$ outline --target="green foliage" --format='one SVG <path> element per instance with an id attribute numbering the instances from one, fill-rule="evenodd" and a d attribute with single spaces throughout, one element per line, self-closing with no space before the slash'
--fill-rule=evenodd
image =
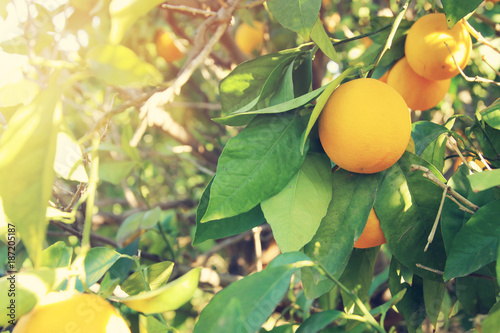
<path id="1" fill-rule="evenodd" d="M 441 332 L 452 325 L 494 333 L 499 325 L 500 232 L 497 221 L 500 213 L 500 102 L 498 85 L 453 77 L 450 92 L 437 107 L 425 112 L 412 111 L 412 138 L 404 155 L 390 168 L 375 174 L 356 174 L 337 168 L 325 154 L 318 136 L 317 120 L 334 90 L 342 83 L 359 77 L 380 77 L 404 56 L 406 35 L 413 22 L 402 19 L 444 10 L 450 27 L 464 18 L 494 45 L 497 41 L 493 23 L 500 9 L 479 0 L 441 1 L 407 1 L 275 0 L 262 3 L 250 1 L 186 1 L 181 6 L 166 1 L 114 0 L 28 2 L 0 0 L 1 23 L 16 25 L 0 38 L 0 60 L 10 65 L 0 69 L 0 259 L 0 294 L 8 296 L 15 276 L 16 319 L 30 311 L 48 292 L 74 289 L 108 298 L 135 332 L 419 332 L 425 319 Z M 265 32 L 261 47 L 247 57 L 236 48 L 232 23 L 262 21 Z M 478 40 L 465 74 L 498 81 L 498 74 L 484 63 L 486 58 L 495 69 L 497 54 Z M 354 249 L 373 207 L 388 243 L 376 248 Z M 153 35 L 160 29 L 170 32 L 186 57 L 172 64 L 158 56 Z M 10 331 L 9 298 L 1 296 L 0 328 Z M 17 12 L 26 12 L 27 18 L 12 20 Z M 394 320 L 394 307 L 404 318 Z"/>

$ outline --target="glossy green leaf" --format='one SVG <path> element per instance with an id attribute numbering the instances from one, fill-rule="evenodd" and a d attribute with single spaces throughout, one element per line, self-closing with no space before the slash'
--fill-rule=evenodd
<path id="1" fill-rule="evenodd" d="M 353 67 L 347 69 L 340 75 L 329 83 L 323 86 L 324 90 L 319 97 L 311 114 L 305 131 L 302 138 L 301 151 L 303 153 L 309 134 L 320 115 L 320 114 L 331 95 L 336 88 L 341 84 L 344 79 L 352 73 L 356 69 Z M 314 90 L 316 91 L 320 89 Z"/>
<path id="2" fill-rule="evenodd" d="M 170 333 L 169 327 L 165 324 L 160 321 L 153 316 L 147 316 L 140 314 L 139 317 L 139 329 L 141 333 L 143 332 L 150 333 Z"/>
<path id="3" fill-rule="evenodd" d="M 68 267 L 70 265 L 73 252 L 73 248 L 67 246 L 65 242 L 61 241 L 58 241 L 43 250 L 42 255 L 41 263 L 41 267 L 53 268 Z"/>
<path id="4" fill-rule="evenodd" d="M 442 0 L 443 7 L 446 15 L 448 28 L 452 28 L 457 22 L 466 16 L 474 11 L 483 1 L 481 0 Z"/>
<path id="5" fill-rule="evenodd" d="M 339 278 L 347 264 L 353 248 L 355 240 L 361 235 L 374 202 L 379 180 L 379 174 L 368 175 L 351 173 L 341 169 L 333 173 L 332 188 L 332 198 L 327 213 L 314 237 L 304 248 L 306 254 L 315 261 L 320 261 L 332 275 Z M 302 277 L 306 294 L 309 299 L 316 298 L 333 288 L 333 282 L 305 267 L 302 271 Z"/>
<path id="6" fill-rule="evenodd" d="M 121 45 L 99 45 L 94 47 L 87 52 L 86 57 L 91 73 L 99 79 L 110 85 L 120 87 L 126 87 L 139 88 L 147 86 L 152 86 L 156 85 L 162 81 L 162 75 L 154 66 L 142 60 L 130 49 Z"/>
<path id="7" fill-rule="evenodd" d="M 55 157 L 57 135 L 62 117 L 60 105 L 60 88 L 52 83 L 50 87 L 38 95 L 30 105 L 19 108 L 9 121 L 8 126 L 0 140 L 0 197 L 2 197 L 5 214 L 16 227 L 31 258 L 35 265 L 39 265 L 48 222 L 45 218 L 46 208 L 51 195 L 54 176 L 53 166 Z"/>
<path id="8" fill-rule="evenodd" d="M 440 135 L 436 140 L 432 141 L 424 150 L 420 156 L 425 160 L 433 165 L 441 172 L 443 172 L 444 166 L 444 160 L 446 149 L 447 135 Z"/>
<path id="9" fill-rule="evenodd" d="M 412 124 L 412 131 L 411 136 L 414 141 L 415 145 L 415 154 L 420 156 L 429 145 L 440 137 L 441 135 L 450 132 L 447 128 L 441 125 L 427 121 L 419 121 Z"/>
<path id="10" fill-rule="evenodd" d="M 348 263 L 340 278 L 340 282 L 350 290 L 355 291 L 357 295 L 363 303 L 369 301 L 368 292 L 372 281 L 376 258 L 379 252 L 380 247 L 372 247 L 374 248 L 362 249 L 355 249 L 351 255 Z M 344 311 L 347 313 L 363 314 L 359 308 L 353 309 L 355 306 L 354 302 L 350 295 L 347 295 L 345 292 L 341 291 L 342 299 L 344 307 Z"/>
<path id="11" fill-rule="evenodd" d="M 112 295 L 115 289 L 119 284 L 121 279 L 117 278 L 111 278 L 111 275 L 109 271 L 108 271 L 101 280 L 98 294 L 102 297 L 106 299 Z"/>
<path id="12" fill-rule="evenodd" d="M 264 200 L 279 192 L 299 169 L 303 162 L 304 158 L 299 152 L 300 136 L 304 128 L 299 115 L 282 114 L 274 116 L 261 115 L 255 119 L 241 132 L 235 137 L 229 140 L 219 159 L 217 170 L 210 192 L 210 198 L 206 213 L 200 221 L 204 222 L 231 217 L 247 212 Z"/>
<path id="13" fill-rule="evenodd" d="M 122 255 L 111 249 L 103 247 L 95 247 L 90 249 L 86 256 L 84 261 L 85 273 L 86 274 L 85 279 L 87 287 L 89 287 L 98 281 L 108 270 Z"/>
<path id="14" fill-rule="evenodd" d="M 322 331 L 326 327 L 332 323 L 336 320 L 343 317 L 344 313 L 340 311 L 336 310 L 326 310 L 312 315 L 305 320 L 299 327 L 295 333 L 317 333 Z"/>
<path id="15" fill-rule="evenodd" d="M 498 306 L 494 306 L 488 315 L 482 322 L 482 326 L 483 332 L 495 332 L 500 326 L 500 309 Z"/>
<path id="16" fill-rule="evenodd" d="M 122 223 L 119 228 L 116 236 L 116 240 L 119 247 L 123 247 L 129 244 L 145 232 L 146 230 L 154 228 L 160 220 L 161 208 L 157 206 L 153 209 L 147 211 L 141 212 L 136 213 L 126 218 Z"/>
<path id="17" fill-rule="evenodd" d="M 146 1 L 140 0 L 112 0 L 109 5 L 109 11 L 111 19 L 111 29 L 109 35 L 109 41 L 113 44 L 118 44 L 124 37 L 127 31 L 134 23 L 138 18 L 143 16 L 155 7 L 164 2 L 163 0 L 150 0 Z"/>
<path id="18" fill-rule="evenodd" d="M 225 322 L 232 320 L 231 316 L 233 311 L 225 311 L 231 300 L 235 298 L 239 300 L 241 309 L 240 312 L 251 332 L 257 331 L 273 312 L 275 308 L 282 299 L 290 285 L 292 275 L 299 269 L 300 265 L 290 264 L 286 265 L 269 267 L 262 271 L 250 275 L 231 284 L 215 295 L 211 301 L 202 311 L 194 329 L 193 333 L 218 332 L 225 331 Z"/>
<path id="19" fill-rule="evenodd" d="M 112 162 L 104 162 L 99 164 L 99 179 L 110 183 L 116 185 L 120 184 L 122 180 L 126 178 L 137 164 L 136 162 L 128 161 L 116 161 Z"/>
<path id="20" fill-rule="evenodd" d="M 500 231 L 500 226 L 497 222 L 497 219 L 500 214 L 500 200 L 495 200 L 479 209 L 467 222 L 456 235 L 451 244 L 444 272 L 444 279 L 449 280 L 456 277 L 465 276 L 483 267 L 497 258 L 497 253 Z"/>
<path id="21" fill-rule="evenodd" d="M 68 134 L 64 132 L 59 132 L 57 135 L 57 146 L 54 164 L 54 169 L 59 176 L 65 179 L 81 182 L 88 182 L 88 177 L 83 162 L 82 150 L 74 138 L 73 138 Z"/>
<path id="22" fill-rule="evenodd" d="M 383 177 L 378 189 L 374 208 L 380 221 L 388 246 L 395 257 L 413 272 L 427 278 L 441 280 L 441 276 L 428 270 L 422 269 L 415 266 L 419 264 L 437 270 L 443 270 L 445 262 L 445 252 L 442 238 L 439 229 L 437 231 L 432 242 L 426 252 L 424 252 L 428 236 L 431 231 L 438 210 L 442 195 L 442 189 L 435 184 L 425 179 L 422 171 L 410 171 L 412 164 L 420 165 L 435 171 L 436 176 L 443 179 L 441 175 L 428 163 L 412 153 L 406 152 L 398 162 L 384 172 Z"/>
<path id="23" fill-rule="evenodd" d="M 196 229 L 193 244 L 195 245 L 210 239 L 218 239 L 236 235 L 253 228 L 264 223 L 265 219 L 261 209 L 259 205 L 253 208 L 249 211 L 233 217 L 201 223 L 200 221 L 207 209 L 210 194 L 210 190 L 213 180 L 213 178 L 204 191 L 197 208 L 196 219 Z"/>
<path id="24" fill-rule="evenodd" d="M 485 170 L 485 171 L 468 175 L 469 180 L 472 188 L 474 192 L 482 191 L 500 185 L 500 169 L 493 170 Z"/>
<path id="25" fill-rule="evenodd" d="M 318 17 L 311 31 L 311 38 L 318 46 L 325 55 L 332 60 L 337 59 L 336 53 L 332 43 L 332 41 L 325 30 L 321 19 Z"/>
<path id="26" fill-rule="evenodd" d="M 268 3 L 268 8 L 279 23 L 288 29 L 296 32 L 303 36 L 305 40 L 309 40 L 309 36 L 317 19 L 321 4 L 321 0 L 273 0 Z"/>
<path id="27" fill-rule="evenodd" d="M 495 166 L 500 167 L 500 164 L 496 161 L 496 157 L 500 149 L 500 131 L 488 125 L 488 123 L 482 123 L 474 126 L 473 132 L 476 136 L 480 146 L 482 150 L 483 156 L 488 160 Z"/>
<path id="28" fill-rule="evenodd" d="M 433 326 L 437 328 L 437 323 L 439 315 L 440 314 L 444 297 L 447 290 L 444 283 L 427 279 L 423 279 L 423 293 L 426 312 Z"/>
<path id="29" fill-rule="evenodd" d="M 223 311 L 218 318 L 217 322 L 209 328 L 204 329 L 202 333 L 218 333 L 223 331 L 231 332 L 235 332 L 248 333 L 252 332 L 249 327 L 245 320 L 245 318 L 242 313 L 242 308 L 241 301 L 237 298 L 232 298 L 227 305 L 222 311 Z"/>
<path id="30" fill-rule="evenodd" d="M 133 310 L 146 314 L 161 313 L 177 309 L 188 302 L 192 297 L 198 286 L 201 270 L 200 266 L 191 270 L 185 274 L 161 287 L 154 290 L 143 292 L 137 295 L 127 297 L 113 298 L 112 299 L 121 302 Z"/>
<path id="31" fill-rule="evenodd" d="M 330 161 L 326 155 L 322 154 L 310 154 L 306 158 L 301 168 L 298 172 L 280 192 L 272 197 L 262 202 L 261 207 L 267 221 L 271 226 L 274 237 L 282 253 L 299 250 L 312 239 L 326 213 L 332 197 L 331 184 L 331 170 Z"/>
<path id="32" fill-rule="evenodd" d="M 166 284 L 173 270 L 174 264 L 173 262 L 166 261 L 162 262 L 159 262 L 143 268 L 141 268 L 142 274 L 145 278 L 150 290 L 154 290 L 157 289 L 163 285 Z M 135 295 L 141 292 L 146 291 L 144 285 L 140 271 L 136 271 L 127 278 L 121 285 L 121 289 L 129 295 Z"/>

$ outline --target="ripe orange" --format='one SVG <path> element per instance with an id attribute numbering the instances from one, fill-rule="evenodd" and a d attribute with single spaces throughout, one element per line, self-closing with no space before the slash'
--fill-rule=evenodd
<path id="1" fill-rule="evenodd" d="M 387 169 L 395 163 L 403 154 L 409 142 L 411 131 L 411 124 L 410 113 L 404 100 L 395 89 L 384 83 L 372 78 L 361 78 L 340 85 L 332 94 L 323 109 L 318 122 L 320 141 L 325 151 L 332 161 L 342 168 L 351 172 L 371 174 Z"/>
<path id="2" fill-rule="evenodd" d="M 39 303 L 28 313 L 20 318 L 14 328 L 13 333 L 41 333 L 64 332 L 81 332 L 104 333 L 130 333 L 130 330 L 124 320 L 116 311 L 112 305 L 100 296 L 93 294 L 87 294 L 68 292 L 51 292 L 41 299 Z"/>
<path id="3" fill-rule="evenodd" d="M 185 55 L 180 51 L 170 33 L 162 30 L 157 30 L 155 37 L 155 42 L 156 46 L 157 54 L 163 58 L 168 62 L 173 62 L 180 59 Z"/>
<path id="4" fill-rule="evenodd" d="M 264 37 L 264 26 L 262 22 L 257 21 L 253 21 L 253 26 L 248 24 L 244 22 L 239 25 L 236 31 L 235 36 L 235 41 L 237 45 L 241 50 L 245 54 L 249 55 L 263 43 Z"/>
<path id="5" fill-rule="evenodd" d="M 387 242 L 380 226 L 380 222 L 373 208 L 372 208 L 370 212 L 369 216 L 364 229 L 361 235 L 355 243 L 354 246 L 356 248 L 368 248 L 378 246 Z"/>
<path id="6" fill-rule="evenodd" d="M 441 80 L 429 80 L 417 74 L 409 65 L 406 57 L 402 57 L 391 69 L 387 79 L 387 83 L 401 94 L 410 109 L 415 110 L 426 110 L 434 107 L 444 98 L 448 91 L 451 83 L 451 79 Z"/>
<path id="7" fill-rule="evenodd" d="M 409 64 L 417 74 L 431 80 L 442 80 L 451 78 L 459 73 L 459 71 L 452 58 L 452 54 L 461 69 L 465 68 L 470 58 L 472 46 L 471 38 L 464 24 L 460 20 L 450 31 L 447 27 L 446 18 L 445 14 L 439 13 L 432 13 L 424 16 L 418 19 L 412 26 L 408 32 L 405 44 L 405 54 Z M 446 44 L 450 48 L 451 54 L 447 47 Z"/>
<path id="8" fill-rule="evenodd" d="M 454 163 L 453 168 L 453 172 L 456 172 L 458 168 L 463 162 L 461 158 L 459 157 L 457 157 Z M 474 161 L 480 169 L 485 169 L 485 164 L 478 158 L 474 160 Z M 473 161 L 473 157 L 471 156 L 467 156 L 469 157 L 466 157 L 467 162 L 469 162 Z M 488 164 L 488 161 L 487 162 Z"/>
<path id="9" fill-rule="evenodd" d="M 388 75 L 389 77 L 390 70 L 386 71 L 380 78 L 377 79 L 382 82 L 387 83 Z"/>

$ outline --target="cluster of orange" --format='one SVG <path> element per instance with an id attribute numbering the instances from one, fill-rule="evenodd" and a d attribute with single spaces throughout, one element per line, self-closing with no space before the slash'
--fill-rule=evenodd
<path id="1" fill-rule="evenodd" d="M 405 56 L 396 63 L 381 79 L 395 89 L 402 95 L 411 110 L 427 110 L 436 106 L 445 96 L 449 89 L 452 77 L 459 73 L 458 67 L 464 69 L 470 58 L 472 46 L 471 38 L 464 23 L 460 21 L 451 29 L 447 28 L 445 13 L 432 13 L 418 19 L 409 30 L 405 44 Z"/>

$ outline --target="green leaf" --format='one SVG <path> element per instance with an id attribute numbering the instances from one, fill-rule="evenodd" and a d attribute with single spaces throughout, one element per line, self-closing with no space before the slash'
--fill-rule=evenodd
<path id="1" fill-rule="evenodd" d="M 154 66 L 142 60 L 130 49 L 121 45 L 98 45 L 89 50 L 86 55 L 87 60 L 91 73 L 99 79 L 110 85 L 120 87 L 140 88 L 147 86 L 153 86 L 159 84 L 162 80 L 162 75 Z"/>
<path id="2" fill-rule="evenodd" d="M 174 264 L 173 262 L 165 261 L 163 262 L 156 263 L 141 269 L 150 290 L 154 290 L 157 289 L 163 285 L 166 284 L 173 270 Z M 141 292 L 145 291 L 144 284 L 141 275 L 141 271 L 136 271 L 125 280 L 121 285 L 121 289 L 129 295 L 136 295 Z"/>
<path id="3" fill-rule="evenodd" d="M 198 286 L 201 270 L 200 266 L 191 270 L 185 274 L 161 287 L 154 290 L 143 292 L 137 295 L 126 297 L 115 297 L 110 299 L 121 302 L 131 309 L 145 314 L 162 313 L 168 311 L 176 310 L 188 302 L 192 297 Z"/>
<path id="4" fill-rule="evenodd" d="M 488 315 L 482 322 L 482 328 L 483 332 L 495 332 L 500 326 L 500 310 L 498 306 L 496 306 Z"/>
<path id="5" fill-rule="evenodd" d="M 420 156 L 425 160 L 433 165 L 441 172 L 443 172 L 444 166 L 444 160 L 446 149 L 447 135 L 440 135 L 436 140 L 432 141 L 424 150 Z"/>
<path id="6" fill-rule="evenodd" d="M 439 315 L 441 311 L 443 301 L 446 291 L 446 286 L 444 283 L 427 279 L 423 279 L 423 293 L 426 312 L 433 326 L 437 328 L 437 323 Z"/>
<path id="7" fill-rule="evenodd" d="M 482 122 L 473 127 L 473 133 L 477 136 L 477 140 L 482 150 L 484 157 L 493 165 L 500 168 L 500 163 L 496 161 L 496 157 L 500 151 L 500 131 L 490 126 L 486 123 Z"/>
<path id="8" fill-rule="evenodd" d="M 393 257 L 390 265 L 389 282 L 389 286 L 391 294 L 394 295 L 406 289 L 406 291 L 402 299 L 395 305 L 397 309 L 404 317 L 406 321 L 407 328 L 410 333 L 416 332 L 416 329 L 420 326 L 427 316 L 426 314 L 425 303 L 423 293 L 423 281 L 419 276 L 414 276 L 411 280 L 405 279 L 405 275 L 404 273 L 407 268 L 403 266 Z"/>
<path id="9" fill-rule="evenodd" d="M 109 270 L 104 276 L 101 282 L 100 283 L 99 291 L 98 293 L 101 297 L 106 298 L 106 299 L 112 295 L 115 289 L 119 284 L 121 279 L 117 278 L 112 279 Z"/>
<path id="10" fill-rule="evenodd" d="M 312 50 L 306 53 L 302 61 L 295 69 L 293 73 L 294 96 L 301 96 L 310 92 L 312 81 L 312 55 L 313 57 Z"/>
<path id="11" fill-rule="evenodd" d="M 444 278 L 446 281 L 459 276 L 465 276 L 483 267 L 489 263 L 497 259 L 497 253 L 500 231 L 500 225 L 496 222 L 500 212 L 500 198 L 482 207 L 473 215 L 456 235 L 452 242 L 448 255 L 444 272 Z"/>
<path id="12" fill-rule="evenodd" d="M 361 249 L 357 249 L 355 248 L 343 273 L 340 278 L 340 282 L 350 290 L 355 291 L 357 295 L 364 304 L 369 300 L 368 292 L 373 278 L 375 263 L 380 247 L 373 247 L 375 248 Z M 342 290 L 341 293 L 345 312 L 350 313 L 363 314 L 359 308 L 353 309 L 355 306 L 354 302 L 350 295 L 346 295 Z"/>
<path id="13" fill-rule="evenodd" d="M 318 46 L 325 55 L 332 60 L 334 60 L 337 58 L 336 53 L 331 40 L 326 31 L 320 18 L 318 16 L 312 29 L 311 34 L 311 38 Z"/>
<path id="14" fill-rule="evenodd" d="M 307 127 L 302 137 L 301 142 L 302 140 L 301 148 L 301 152 L 303 154 L 306 143 L 308 137 L 313 127 L 320 115 L 320 114 L 332 93 L 342 82 L 345 78 L 351 74 L 356 68 L 352 67 L 347 69 L 340 75 L 328 84 L 323 86 L 324 90 L 321 95 L 318 99 L 312 113 L 311 114 L 308 122 Z M 316 91 L 320 89 L 314 90 Z"/>
<path id="15" fill-rule="evenodd" d="M 419 121 L 412 124 L 412 129 L 411 136 L 414 141 L 415 145 L 415 154 L 420 156 L 424 151 L 431 143 L 435 141 L 443 134 L 450 132 L 447 128 L 441 125 L 427 121 Z"/>
<path id="16" fill-rule="evenodd" d="M 412 164 L 420 165 L 435 171 L 436 176 L 443 179 L 441 175 L 428 163 L 412 153 L 406 152 L 398 162 L 384 172 L 382 181 L 379 186 L 374 207 L 381 224 L 388 246 L 395 257 L 413 272 L 429 279 L 442 280 L 440 275 L 416 266 L 418 264 L 442 271 L 445 263 L 445 252 L 442 238 L 438 228 L 433 241 L 425 253 L 424 250 L 438 210 L 442 195 L 442 189 L 433 183 L 424 179 L 422 171 L 409 171 Z"/>
<path id="17" fill-rule="evenodd" d="M 487 280 L 471 276 L 469 277 L 460 277 L 455 279 L 455 290 L 457 298 L 464 309 L 468 314 L 473 316 L 479 314 L 487 314 L 492 307 L 496 302 L 496 296 L 500 290 L 496 281 L 492 280 Z M 495 265 L 491 264 L 476 272 L 476 273 L 495 278 Z"/>
<path id="18" fill-rule="evenodd" d="M 500 168 L 495 170 L 486 170 L 482 172 L 470 174 L 468 177 L 473 191 L 477 192 L 479 191 L 483 191 L 490 188 L 500 185 Z"/>
<path id="19" fill-rule="evenodd" d="M 82 150 L 74 138 L 65 132 L 59 132 L 57 135 L 57 146 L 54 164 L 54 169 L 57 174 L 64 179 L 88 183 L 88 177 L 83 162 Z"/>
<path id="20" fill-rule="evenodd" d="M 193 333 L 218 332 L 225 332 L 225 323 L 232 320 L 233 311 L 224 311 L 232 299 L 238 299 L 240 303 L 240 312 L 251 332 L 257 331 L 273 312 L 275 308 L 282 299 L 290 285 L 292 275 L 297 271 L 299 267 L 293 264 L 288 265 L 269 267 L 262 271 L 250 275 L 231 284 L 215 295 L 207 306 L 202 311 L 198 320 L 194 328 Z"/>
<path id="21" fill-rule="evenodd" d="M 99 180 L 106 181 L 112 184 L 116 185 L 120 184 L 122 180 L 127 178 L 133 168 L 137 166 L 137 162 L 127 161 L 115 161 L 111 162 L 105 162 L 99 164 Z"/>
<path id="22" fill-rule="evenodd" d="M 217 170 L 210 192 L 210 198 L 206 213 L 200 221 L 204 222 L 231 217 L 248 211 L 264 200 L 279 192 L 288 182 L 301 166 L 305 157 L 299 153 L 300 136 L 304 127 L 298 115 L 289 114 L 271 115 L 273 116 L 261 115 L 256 118 L 241 132 L 235 137 L 229 140 L 219 159 Z"/>
<path id="23" fill-rule="evenodd" d="M 226 330 L 229 332 L 233 332 L 250 333 L 251 331 L 242 314 L 242 310 L 241 301 L 237 298 L 232 298 L 227 305 L 219 317 L 217 323 L 213 326 L 211 330 L 202 331 L 205 333 L 217 333 L 221 332 L 221 329 Z"/>
<path id="24" fill-rule="evenodd" d="M 62 117 L 60 105 L 60 88 L 51 82 L 48 89 L 38 95 L 31 104 L 19 108 L 9 121 L 8 126 L 0 140 L 0 196 L 3 201 L 3 206 L 5 214 L 16 227 L 21 237 L 31 259 L 37 267 L 40 263 L 42 249 L 48 222 L 45 218 L 46 210 L 52 191 L 54 175 L 53 165 L 55 159 L 57 135 Z"/>
<path id="25" fill-rule="evenodd" d="M 22 79 L 16 82 L 7 84 L 1 86 L 0 93 L 0 107 L 10 107 L 15 106 L 21 104 L 25 105 L 31 103 L 34 98 L 39 94 L 40 90 L 40 86 L 35 82 L 31 80 L 26 79 Z"/>
<path id="26" fill-rule="evenodd" d="M 41 267 L 54 268 L 67 267 L 70 265 L 73 252 L 73 248 L 69 247 L 62 241 L 58 241 L 47 248 L 43 250 L 42 255 L 41 263 Z"/>
<path id="27" fill-rule="evenodd" d="M 195 245 L 200 243 L 209 239 L 218 239 L 235 235 L 242 233 L 264 223 L 265 219 L 261 209 L 259 205 L 253 208 L 249 211 L 233 217 L 201 223 L 200 221 L 207 209 L 209 200 L 211 185 L 212 187 L 213 177 L 204 191 L 197 208 L 196 219 L 196 229 L 193 244 Z"/>
<path id="28" fill-rule="evenodd" d="M 136 239 L 143 234 L 146 230 L 154 228 L 160 220 L 161 208 L 157 206 L 153 209 L 147 211 L 141 212 L 136 213 L 126 218 L 122 223 L 119 228 L 116 236 L 116 240 L 119 247 L 125 247 Z"/>
<path id="29" fill-rule="evenodd" d="M 448 182 L 449 186 L 469 201 L 479 206 L 483 206 L 492 201 L 499 195 L 500 190 L 494 188 L 484 191 L 478 192 L 474 192 L 471 187 L 468 177 L 472 172 L 466 165 L 461 165 L 453 175 Z M 440 222 L 443 239 L 447 253 L 449 253 L 453 240 L 464 224 L 469 220 L 472 215 L 460 209 L 458 205 L 450 199 L 446 198 L 444 203 Z"/>
<path id="30" fill-rule="evenodd" d="M 89 287 L 98 281 L 108 270 L 122 255 L 113 250 L 107 248 L 101 247 L 96 247 L 90 249 L 85 258 L 84 262 L 85 272 L 86 276 L 85 277 L 86 285 Z"/>
<path id="31" fill-rule="evenodd" d="M 498 130 L 500 130 L 500 98 L 499 98 L 488 107 L 480 112 L 483 120 L 490 126 Z"/>
<path id="32" fill-rule="evenodd" d="M 305 320 L 299 327 L 295 333 L 317 333 L 321 331 L 336 320 L 343 317 L 344 313 L 340 311 L 336 310 L 326 310 L 312 315 Z"/>
<path id="33" fill-rule="evenodd" d="M 171 331 L 167 325 L 159 321 L 159 320 L 152 316 L 147 316 L 140 314 L 139 317 L 139 331 L 141 332 L 154 333 L 170 333 Z"/>
<path id="34" fill-rule="evenodd" d="M 481 0 L 442 0 L 443 7 L 446 15 L 448 28 L 450 29 L 460 20 L 466 16 L 474 11 L 483 1 Z"/>
<path id="35" fill-rule="evenodd" d="M 268 199 L 262 202 L 261 207 L 267 221 L 271 226 L 274 237 L 282 253 L 300 250 L 304 245 L 310 241 L 316 232 L 326 212 L 332 197 L 331 188 L 331 168 L 329 158 L 323 154 L 310 154 L 306 158 L 300 170 L 279 193 Z"/>
<path id="36" fill-rule="evenodd" d="M 111 19 L 111 28 L 109 38 L 110 43 L 115 44 L 120 43 L 128 29 L 131 27 L 138 18 L 146 14 L 155 7 L 164 2 L 164 0 L 150 0 L 146 1 L 140 0 L 111 0 L 109 7 L 109 11 Z"/>
<path id="37" fill-rule="evenodd" d="M 332 275 L 339 278 L 343 272 L 353 248 L 355 240 L 361 235 L 374 202 L 379 180 L 379 174 L 356 174 L 340 169 L 333 173 L 332 188 L 332 198 L 327 213 L 314 237 L 304 248 L 306 254 L 315 261 L 320 261 Z M 315 273 L 310 269 L 305 268 L 302 275 L 306 296 L 310 299 L 319 297 L 333 287 L 333 282 Z"/>
<path id="38" fill-rule="evenodd" d="M 227 76 L 220 82 L 219 88 L 221 103 L 221 116 L 223 117 L 236 112 L 244 112 L 252 110 L 257 104 L 262 95 L 268 96 L 274 92 L 275 87 L 269 87 L 270 82 L 268 83 L 270 76 L 274 73 L 275 77 L 271 80 L 279 83 L 280 75 L 301 51 L 297 48 L 276 53 L 265 55 L 243 63 L 238 66 Z M 263 90 L 267 82 L 269 88 L 268 92 Z"/>
<path id="39" fill-rule="evenodd" d="M 309 36 L 317 19 L 321 5 L 321 0 L 273 0 L 268 3 L 268 8 L 269 10 L 279 23 L 288 29 L 299 33 L 305 40 L 309 40 Z"/>

